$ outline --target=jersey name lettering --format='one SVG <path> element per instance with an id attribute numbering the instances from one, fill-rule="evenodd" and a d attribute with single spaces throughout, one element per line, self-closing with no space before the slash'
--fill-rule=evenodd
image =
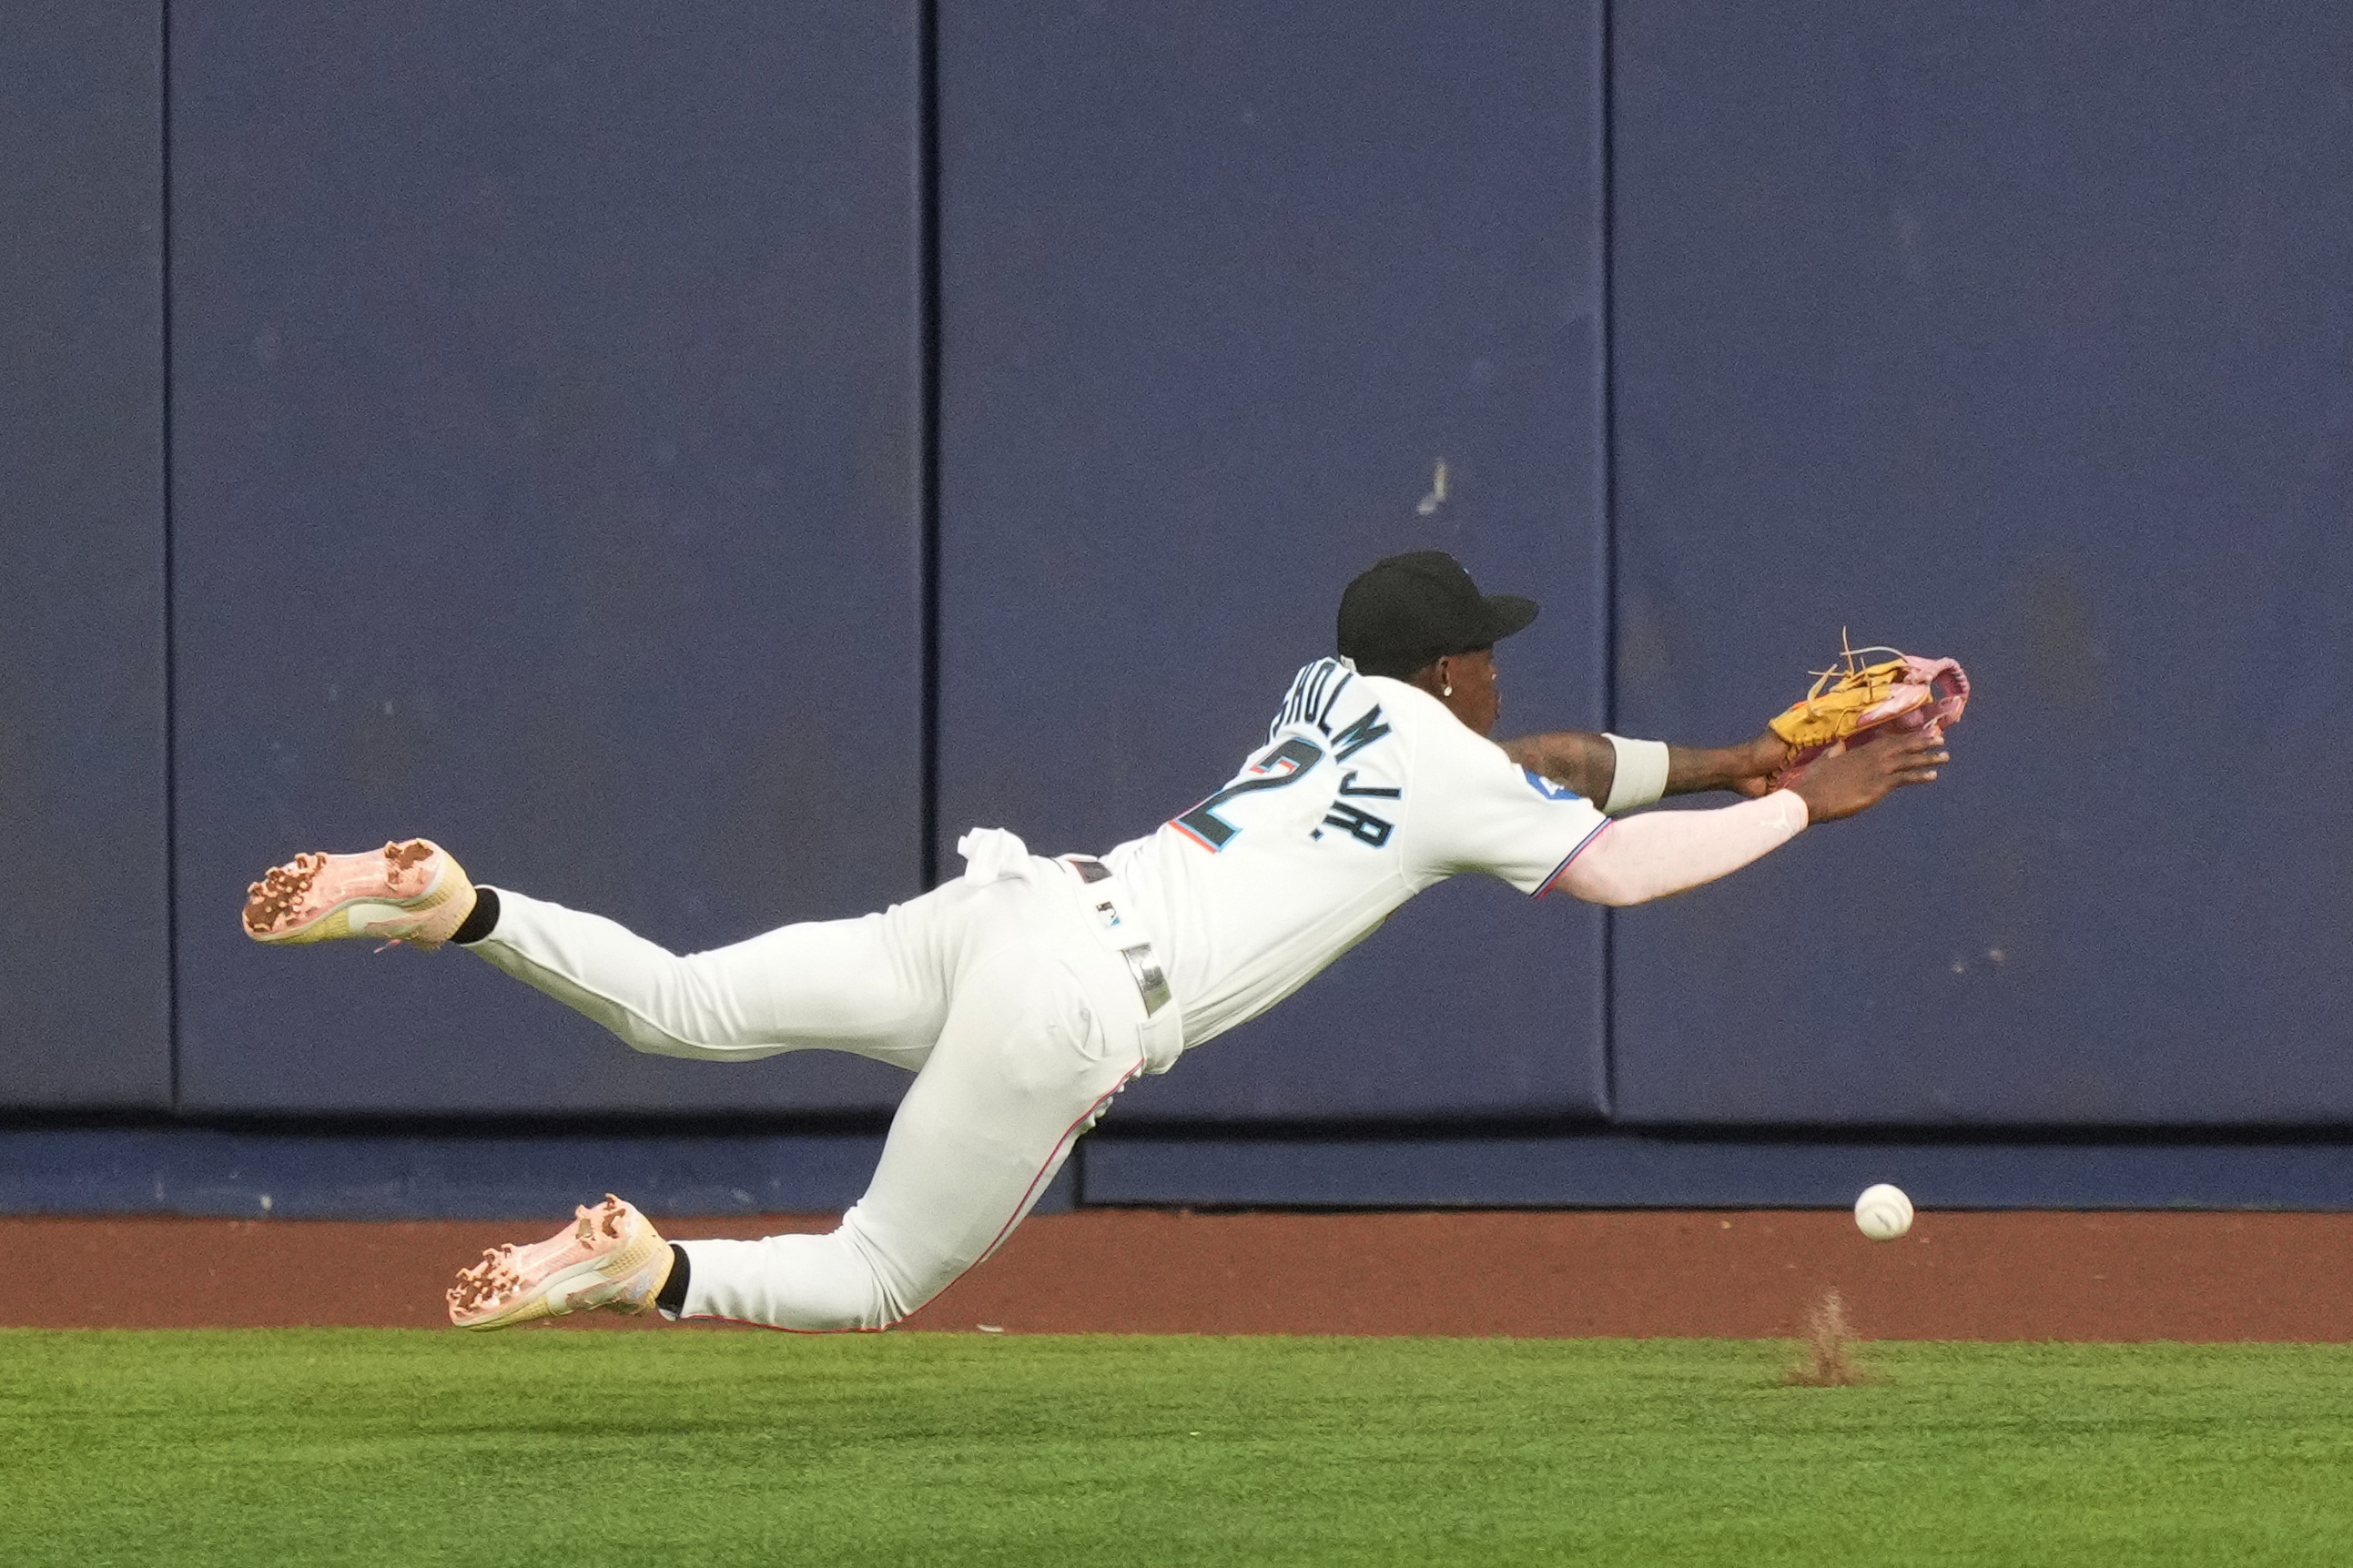
<path id="1" fill-rule="evenodd" d="M 1376 704 L 1333 737 L 1335 761 L 1345 762 L 1357 752 L 1391 732 L 1389 726 L 1382 721 L 1382 710 Z"/>
<path id="2" fill-rule="evenodd" d="M 1376 848 L 1385 846 L 1393 829 L 1393 824 L 1345 800 L 1335 800 L 1324 820 L 1324 825 L 1344 829 L 1361 841 Z M 1392 790 L 1376 793 L 1395 795 L 1400 792 Z"/>
<path id="3" fill-rule="evenodd" d="M 1270 742 L 1288 725 L 1311 725 L 1334 742 L 1335 759 L 1343 762 L 1391 731 L 1377 703 L 1334 735 L 1334 715 L 1342 696 L 1355 679 L 1355 673 L 1336 660 L 1326 658 L 1300 670 L 1269 731 Z"/>
<path id="4" fill-rule="evenodd" d="M 1333 659 L 1322 659 L 1301 669 L 1269 730 L 1270 740 L 1288 724 L 1312 724 L 1326 736 L 1330 735 L 1330 715 L 1341 694 L 1354 679 L 1354 673 Z"/>

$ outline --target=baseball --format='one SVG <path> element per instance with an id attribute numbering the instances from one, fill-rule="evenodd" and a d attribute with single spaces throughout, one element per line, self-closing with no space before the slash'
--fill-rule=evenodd
<path id="1" fill-rule="evenodd" d="M 1893 1240 L 1905 1235 L 1912 1226 L 1915 1209 L 1908 1196 L 1899 1188 L 1890 1184 L 1877 1184 L 1867 1188 L 1857 1198 L 1853 1209 L 1855 1223 L 1867 1237 L 1879 1241 Z"/>

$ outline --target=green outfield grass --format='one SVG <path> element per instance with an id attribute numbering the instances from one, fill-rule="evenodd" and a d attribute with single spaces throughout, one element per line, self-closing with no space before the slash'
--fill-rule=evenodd
<path id="1" fill-rule="evenodd" d="M 1887 1382 L 1833 1390 L 1780 1386 L 1788 1347 L 1758 1342 L 1341 1340 L 518 1332 L 489 1337 L 399 1331 L 42 1332 L 0 1333 L 0 1563 L 69 1563 L 836 1564 L 1275 1563 L 2353 1563 L 2353 1348 L 1878 1345 L 1865 1353 Z"/>

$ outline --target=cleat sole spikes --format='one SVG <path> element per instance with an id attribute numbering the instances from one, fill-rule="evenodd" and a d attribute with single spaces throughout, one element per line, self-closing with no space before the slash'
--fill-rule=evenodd
<path id="1" fill-rule="evenodd" d="M 637 1313 L 651 1310 L 654 1297 L 670 1272 L 670 1246 L 635 1207 L 610 1194 L 599 1205 L 577 1207 L 574 1221 L 556 1235 L 536 1244 L 505 1246 L 486 1251 L 480 1262 L 460 1271 L 445 1296 L 452 1323 L 469 1330 L 494 1330 L 598 1307 Z"/>
<path id="2" fill-rule="evenodd" d="M 454 858 L 427 839 L 388 842 L 381 850 L 350 855 L 303 853 L 248 886 L 242 924 L 250 939 L 273 945 L 299 945 L 349 937 L 438 948 L 460 925 L 473 903 L 472 885 Z"/>

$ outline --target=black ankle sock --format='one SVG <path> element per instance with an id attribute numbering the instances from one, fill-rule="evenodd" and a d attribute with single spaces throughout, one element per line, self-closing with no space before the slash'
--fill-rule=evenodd
<path id="1" fill-rule="evenodd" d="M 500 902 L 496 889 L 489 887 L 477 887 L 475 902 L 471 910 L 448 940 L 459 944 L 468 944 L 480 941 L 492 933 L 499 919 Z"/>
<path id="2" fill-rule="evenodd" d="M 687 1254 L 675 1244 L 670 1244 L 672 1265 L 667 1279 L 656 1295 L 655 1301 L 657 1308 L 674 1316 L 682 1312 L 690 1277 L 690 1268 Z"/>

